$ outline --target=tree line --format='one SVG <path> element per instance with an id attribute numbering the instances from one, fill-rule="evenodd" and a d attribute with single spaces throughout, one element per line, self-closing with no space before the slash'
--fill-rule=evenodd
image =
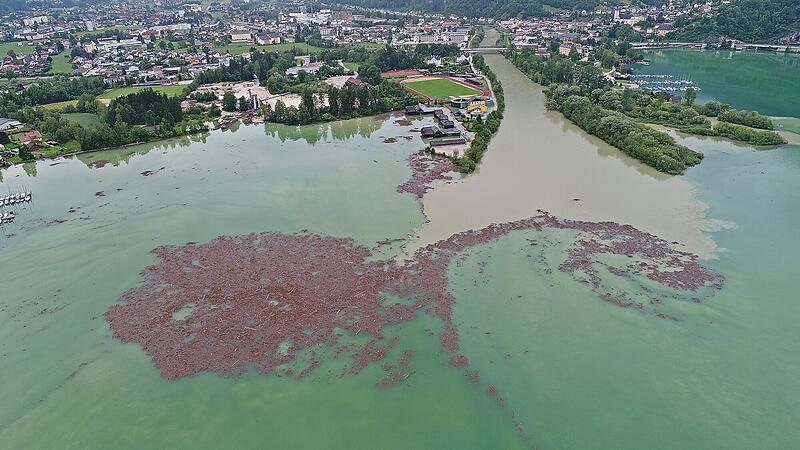
<path id="1" fill-rule="evenodd" d="M 45 139 L 54 141 L 64 145 L 75 141 L 81 150 L 90 150 L 113 147 L 151 140 L 179 136 L 207 129 L 205 123 L 207 112 L 201 108 L 196 108 L 185 111 L 180 111 L 180 99 L 170 98 L 151 89 L 145 89 L 141 91 L 117 98 L 107 107 L 98 102 L 92 94 L 84 94 L 78 98 L 76 104 L 65 107 L 62 111 L 66 113 L 78 112 L 95 114 L 101 117 L 99 123 L 82 126 L 63 117 L 59 112 L 40 107 L 25 106 L 15 111 L 11 116 L 30 127 L 40 131 Z M 148 130 L 141 125 L 156 125 Z"/>
<path id="2" fill-rule="evenodd" d="M 545 5 L 568 10 L 592 10 L 600 4 L 601 0 L 508 0 L 504 1 L 490 0 L 340 0 L 336 2 L 368 8 L 406 10 L 422 11 L 472 17 L 490 17 L 503 20 L 518 17 L 547 17 L 552 14 L 543 7 Z"/>
<path id="3" fill-rule="evenodd" d="M 73 100 L 84 94 L 96 96 L 105 91 L 107 86 L 102 77 L 77 77 L 73 78 L 62 76 L 58 76 L 48 80 L 38 80 L 24 87 L 16 87 L 12 85 L 6 93 L 0 93 L 0 117 L 12 117 L 14 112 L 25 106 L 34 106 L 64 101 Z"/>
<path id="4" fill-rule="evenodd" d="M 106 115 L 106 122 L 112 126 L 122 123 L 130 125 L 156 125 L 170 128 L 183 119 L 183 112 L 181 108 L 181 99 L 177 97 L 171 97 L 163 93 L 156 92 L 152 89 L 143 89 L 143 90 L 113 99 L 108 108 Z"/>
<path id="5" fill-rule="evenodd" d="M 262 111 L 266 121 L 291 125 L 304 125 L 322 121 L 323 122 L 378 114 L 400 109 L 418 103 L 419 99 L 395 83 L 384 81 L 376 86 L 365 84 L 358 86 L 346 86 L 339 88 L 332 86 L 321 92 L 315 92 L 309 89 L 302 91 L 300 107 L 286 106 L 280 99 L 272 109 L 268 104 L 263 106 Z"/>
<path id="6" fill-rule="evenodd" d="M 703 155 L 675 142 L 673 138 L 665 133 L 654 130 L 618 112 L 606 109 L 584 96 L 578 86 L 554 85 L 547 89 L 551 104 L 569 119 L 586 131 L 617 147 L 625 153 L 663 172 L 673 174 L 682 174 L 686 168 L 700 163 Z"/>
<path id="7" fill-rule="evenodd" d="M 503 88 L 501 82 L 497 79 L 496 75 L 486 63 L 482 55 L 476 54 L 472 56 L 473 65 L 481 71 L 490 82 L 495 96 L 496 109 L 488 114 L 485 121 L 479 119 L 472 127 L 475 135 L 467 152 L 460 158 L 456 161 L 464 173 L 471 173 L 476 169 L 487 149 L 492 136 L 497 132 L 501 123 L 505 109 L 504 94 Z"/>
<path id="8" fill-rule="evenodd" d="M 773 145 L 785 142 L 781 136 L 769 130 L 773 127 L 770 119 L 755 112 L 736 111 L 729 105 L 717 102 L 710 102 L 704 105 L 694 104 L 695 92 L 689 88 L 685 102 L 676 102 L 674 98 L 663 93 L 650 93 L 637 89 L 612 90 L 611 85 L 599 69 L 590 64 L 577 62 L 558 54 L 546 59 L 527 50 L 508 55 L 512 62 L 533 81 L 550 87 L 546 90 L 548 107 L 559 111 L 586 131 L 599 137 L 611 145 L 659 170 L 669 173 L 681 173 L 688 167 L 698 163 L 703 156 L 676 144 L 672 138 L 665 134 L 642 125 L 637 122 L 656 123 L 676 128 L 687 133 L 721 136 L 758 145 Z M 714 127 L 708 117 L 719 117 L 720 123 Z M 764 131 L 750 129 L 743 125 L 764 129 Z M 605 129 L 599 124 L 606 124 L 614 127 Z"/>

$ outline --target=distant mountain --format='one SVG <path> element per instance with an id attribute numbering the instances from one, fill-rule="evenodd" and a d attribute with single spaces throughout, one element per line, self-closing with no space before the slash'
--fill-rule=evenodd
<path id="1" fill-rule="evenodd" d="M 0 13 L 7 13 L 20 10 L 25 9 L 26 5 L 26 0 L 2 0 L 0 3 Z"/>
<path id="2" fill-rule="evenodd" d="M 731 38 L 750 43 L 768 43 L 784 40 L 789 36 L 797 33 L 800 28 L 800 0 L 735 0 L 730 4 L 721 6 L 718 14 L 712 17 L 705 17 L 697 18 L 678 28 L 675 32 L 669 34 L 666 38 L 692 42 L 700 42 L 722 38 Z"/>
<path id="3" fill-rule="evenodd" d="M 452 14 L 473 17 L 491 17 L 501 19 L 506 19 L 516 17 L 541 17 L 549 15 L 544 5 L 556 8 L 570 10 L 592 9 L 601 4 L 602 0 L 334 0 L 328 2 L 371 8 L 426 11 L 435 13 Z"/>

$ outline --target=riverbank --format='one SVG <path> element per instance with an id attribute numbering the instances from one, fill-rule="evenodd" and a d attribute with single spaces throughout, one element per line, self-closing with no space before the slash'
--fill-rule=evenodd
<path id="1" fill-rule="evenodd" d="M 32 160 L 18 160 L 19 158 L 9 160 L 10 164 L 3 165 L 0 161 L 0 170 L 10 168 L 17 165 L 32 163 L 39 161 L 44 161 L 70 157 L 106 151 L 126 148 L 148 144 L 153 144 L 155 145 L 184 137 L 206 134 L 212 131 L 207 129 L 175 136 L 168 137 L 139 142 L 135 142 L 113 147 L 107 147 L 88 150 L 82 150 L 65 153 L 54 154 L 38 157 Z"/>
<path id="2" fill-rule="evenodd" d="M 416 249 L 468 229 L 480 229 L 492 223 L 510 222 L 534 215 L 541 209 L 560 217 L 583 220 L 607 220 L 631 225 L 664 238 L 682 248 L 707 258 L 716 258 L 716 245 L 706 231 L 725 227 L 726 223 L 706 217 L 707 205 L 695 198 L 694 189 L 687 180 L 661 173 L 585 132 L 564 118 L 560 113 L 546 109 L 543 88 L 531 81 L 501 55 L 486 55 L 486 61 L 503 84 L 506 94 L 506 109 L 502 126 L 494 137 L 476 173 L 455 183 L 437 185 L 423 197 L 424 210 L 429 221 L 418 229 L 416 239 L 405 247 L 409 255 Z"/>
<path id="3" fill-rule="evenodd" d="M 688 136 L 706 136 L 706 135 L 688 132 L 680 127 L 673 127 L 666 125 L 654 123 L 643 123 L 647 126 L 653 129 L 660 131 L 678 132 Z M 748 147 L 764 149 L 774 149 L 776 145 L 757 145 L 744 142 L 724 136 L 712 135 L 711 137 L 743 147 Z M 791 145 L 800 145 L 800 133 L 793 131 L 778 130 L 774 132 L 784 139 L 784 143 Z M 718 123 L 717 119 L 713 119 L 712 122 L 714 124 Z M 757 129 L 753 129 L 754 131 L 758 131 Z"/>

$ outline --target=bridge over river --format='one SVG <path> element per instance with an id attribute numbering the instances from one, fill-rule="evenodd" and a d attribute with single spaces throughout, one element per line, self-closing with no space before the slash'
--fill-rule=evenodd
<path id="1" fill-rule="evenodd" d="M 780 52 L 788 51 L 793 52 L 800 52 L 800 45 L 772 44 L 754 44 L 739 42 L 732 43 L 731 49 L 736 50 L 772 50 Z M 638 49 L 663 48 L 706 48 L 708 44 L 700 42 L 641 42 L 637 43 L 632 43 L 633 48 Z"/>
<path id="2" fill-rule="evenodd" d="M 476 48 L 471 48 L 463 50 L 464 53 L 473 53 L 492 54 L 501 53 L 509 49 L 502 47 L 474 47 Z"/>
<path id="3" fill-rule="evenodd" d="M 779 52 L 783 52 L 787 51 L 800 53 L 800 45 L 770 44 L 762 44 L 736 43 L 731 46 L 731 50 L 771 50 Z M 638 49 L 677 48 L 707 48 L 707 43 L 683 42 L 647 42 L 643 43 L 632 43 L 633 48 Z M 463 50 L 463 52 L 468 53 L 495 54 L 504 52 L 509 49 L 502 47 L 476 47 Z"/>

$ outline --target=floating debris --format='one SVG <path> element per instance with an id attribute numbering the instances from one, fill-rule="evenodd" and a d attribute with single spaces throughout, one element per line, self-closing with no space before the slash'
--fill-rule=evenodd
<path id="1" fill-rule="evenodd" d="M 306 231 L 295 234 L 268 232 L 233 237 L 220 236 L 207 243 L 157 247 L 153 251 L 159 262 L 142 270 L 143 283 L 127 291 L 105 314 L 115 338 L 124 343 L 138 343 L 166 379 L 176 379 L 204 372 L 236 377 L 252 367 L 265 374 L 305 378 L 327 359 L 350 355 L 350 363 L 343 368 L 341 376 L 361 372 L 366 366 L 385 359 L 400 342 L 403 334 L 385 338 L 387 326 L 412 320 L 421 313 L 440 318 L 439 351 L 473 383 L 480 384 L 481 377 L 464 354 L 459 353 L 459 330 L 452 317 L 455 298 L 449 289 L 448 268 L 465 251 L 514 232 L 572 231 L 576 236 L 557 269 L 590 286 L 599 298 L 613 305 L 652 313 L 659 318 L 677 320 L 659 308 L 671 301 L 699 302 L 723 286 L 723 277 L 700 264 L 697 256 L 674 249 L 667 241 L 629 226 L 608 222 L 588 222 L 560 219 L 541 211 L 534 217 L 460 233 L 418 250 L 404 266 L 392 260 L 377 260 L 369 249 L 350 239 L 312 234 Z M 386 373 L 375 385 L 388 388 L 409 379 L 414 372 L 411 363 L 414 349 L 405 349 L 397 363 L 383 363 L 381 367 Z M 647 302 L 614 288 L 601 274 L 639 282 Z M 527 439 L 515 411 L 493 384 L 483 388 L 501 408 L 507 408 L 518 434 Z M 302 370 L 292 368 L 310 351 L 311 357 Z M 329 356 L 315 353 L 318 348 L 330 348 Z M 405 303 L 391 302 L 386 295 L 405 299 Z"/>
<path id="2" fill-rule="evenodd" d="M 91 168 L 102 168 L 107 165 L 111 163 L 111 161 L 104 159 L 99 159 L 101 160 L 94 161 L 89 163 L 88 166 Z"/>
<path id="3" fill-rule="evenodd" d="M 432 190 L 431 183 L 438 180 L 451 180 L 454 178 L 448 174 L 460 171 L 459 166 L 449 159 L 439 155 L 432 154 L 423 149 L 413 153 L 407 158 L 407 162 L 412 171 L 412 176 L 408 181 L 397 187 L 397 192 L 403 193 L 406 192 L 413 194 L 416 198 L 421 199 L 427 191 Z"/>
<path id="4" fill-rule="evenodd" d="M 412 261 L 401 267 L 394 262 L 373 260 L 370 250 L 348 239 L 305 233 L 287 234 L 267 232 L 234 237 L 221 236 L 205 244 L 157 247 L 153 252 L 160 262 L 143 270 L 143 284 L 126 292 L 105 314 L 117 340 L 140 343 L 166 378 L 174 379 L 206 371 L 236 376 L 252 365 L 265 374 L 294 359 L 299 351 L 324 342 L 335 346 L 341 336 L 368 336 L 370 340 L 354 353 L 353 372 L 383 358 L 396 341 L 381 346 L 384 326 L 413 319 L 421 311 L 441 318 L 444 325 L 439 337 L 441 349 L 452 353 L 454 366 L 467 366 L 467 357 L 459 354 L 459 332 L 451 317 L 455 300 L 448 288 L 447 269 L 458 253 L 516 231 L 555 229 L 574 230 L 578 236 L 559 269 L 581 282 L 587 282 L 601 299 L 618 306 L 657 311 L 663 302 L 680 298 L 677 293 L 688 293 L 693 302 L 722 286 L 723 278 L 700 264 L 694 255 L 672 249 L 667 242 L 629 226 L 606 222 L 585 222 L 558 219 L 544 212 L 532 218 L 461 233 L 417 251 Z M 636 302 L 601 279 L 600 271 L 612 267 L 602 255 L 628 256 L 630 260 L 624 269 L 615 269 L 615 276 L 646 280 L 674 291 L 655 302 Z M 385 292 L 413 300 L 412 304 L 384 304 Z M 182 320 L 172 320 L 174 314 L 191 303 L 193 312 Z M 289 342 L 289 350 L 278 351 Z"/>

